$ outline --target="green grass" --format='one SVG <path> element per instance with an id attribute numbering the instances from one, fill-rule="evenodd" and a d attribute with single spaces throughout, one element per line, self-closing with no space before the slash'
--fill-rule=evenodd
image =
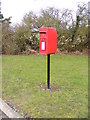
<path id="1" fill-rule="evenodd" d="M 46 56 L 3 56 L 2 59 L 2 87 L 2 93 L 3 99 L 9 100 L 13 102 L 15 106 L 16 106 L 24 112 L 31 116 L 35 118 L 84 118 L 88 117 L 88 57 L 86 56 L 79 56 L 61 55 L 63 56 L 55 55 L 51 55 L 51 84 L 55 84 L 61 87 L 60 91 L 56 91 L 52 92 L 47 90 L 41 90 L 40 88 L 40 84 L 46 83 L 46 76 L 47 68 L 46 70 L 47 65 L 46 64 Z"/>

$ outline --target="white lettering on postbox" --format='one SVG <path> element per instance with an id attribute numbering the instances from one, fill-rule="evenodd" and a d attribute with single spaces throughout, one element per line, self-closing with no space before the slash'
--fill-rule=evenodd
<path id="1" fill-rule="evenodd" d="M 42 50 L 45 50 L 45 42 L 42 42 L 41 47 Z"/>

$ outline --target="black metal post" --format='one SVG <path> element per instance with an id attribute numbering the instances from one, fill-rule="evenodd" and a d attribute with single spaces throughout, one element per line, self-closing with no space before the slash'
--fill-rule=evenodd
<path id="1" fill-rule="evenodd" d="M 50 89 L 50 54 L 48 54 L 47 57 L 47 88 Z"/>

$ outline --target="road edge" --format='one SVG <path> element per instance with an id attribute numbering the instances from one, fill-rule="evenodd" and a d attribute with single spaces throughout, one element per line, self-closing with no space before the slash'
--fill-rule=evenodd
<path id="1" fill-rule="evenodd" d="M 0 98 L 0 108 L 6 115 L 7 116 L 9 117 L 7 118 L 24 118 L 21 116 L 8 105 L 4 102 L 5 101 Z"/>

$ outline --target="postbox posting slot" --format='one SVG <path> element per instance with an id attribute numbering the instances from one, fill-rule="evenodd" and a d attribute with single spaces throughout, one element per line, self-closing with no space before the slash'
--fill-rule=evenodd
<path id="1" fill-rule="evenodd" d="M 44 31 L 40 31 L 40 34 L 46 34 L 48 32 Z"/>
<path id="2" fill-rule="evenodd" d="M 40 33 L 40 38 L 45 38 L 47 33 L 46 31 L 42 31 L 38 32 Z"/>

